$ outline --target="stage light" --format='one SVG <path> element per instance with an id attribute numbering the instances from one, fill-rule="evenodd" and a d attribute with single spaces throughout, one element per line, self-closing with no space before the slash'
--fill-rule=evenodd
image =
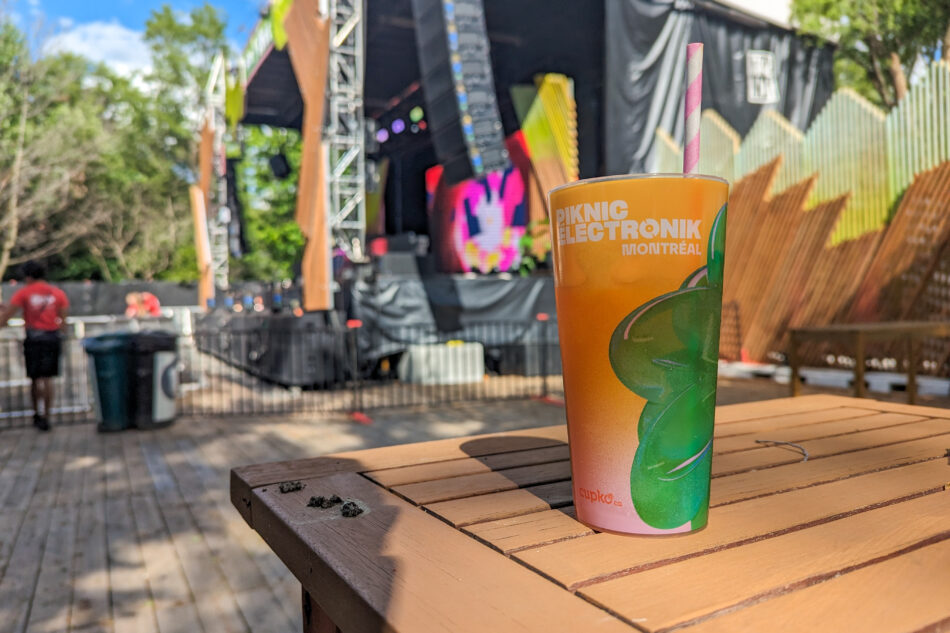
<path id="1" fill-rule="evenodd" d="M 411 132 L 415 134 L 416 133 L 418 133 L 420 129 L 418 125 L 416 124 L 412 124 L 410 128 Z"/>
<path id="2" fill-rule="evenodd" d="M 394 134 L 399 134 L 403 132 L 406 128 L 406 123 L 401 119 L 395 119 L 391 125 L 391 129 Z"/>
<path id="3" fill-rule="evenodd" d="M 410 121 L 414 123 L 418 123 L 424 116 L 424 112 L 422 106 L 416 106 L 411 109 L 409 115 Z"/>
<path id="4" fill-rule="evenodd" d="M 376 133 L 376 140 L 380 143 L 385 143 L 389 138 L 389 133 L 387 129 L 381 127 Z"/>
<path id="5" fill-rule="evenodd" d="M 427 128 L 427 123 L 424 119 L 418 123 L 419 130 L 426 130 Z"/>

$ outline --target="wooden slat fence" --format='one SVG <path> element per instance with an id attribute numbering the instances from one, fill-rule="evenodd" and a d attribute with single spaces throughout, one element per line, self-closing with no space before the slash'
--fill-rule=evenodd
<path id="1" fill-rule="evenodd" d="M 767 206 L 774 181 L 781 163 L 781 158 L 772 161 L 737 182 L 730 192 L 727 220 L 726 247 L 727 258 L 723 294 L 723 309 L 720 339 L 720 353 L 724 358 L 737 359 L 741 358 L 741 333 L 743 329 L 742 316 L 736 299 L 736 292 L 741 282 L 748 258 L 751 254 L 753 244 L 750 232 L 760 225 L 757 217 Z"/>
<path id="2" fill-rule="evenodd" d="M 774 110 L 763 110 L 737 149 L 731 142 L 737 135 L 725 120 L 709 109 L 703 114 L 700 168 L 702 172 L 725 176 L 731 161 L 734 179 L 739 179 L 779 156 L 785 159 L 774 186 L 781 191 L 817 171 L 819 177 L 813 194 L 812 205 L 851 192 L 851 198 L 842 220 L 833 237 L 835 243 L 884 227 L 897 201 L 916 176 L 950 159 L 950 62 L 944 60 L 932 63 L 898 106 L 887 114 L 849 89 L 838 90 L 829 100 L 806 132 L 801 132 Z M 679 144 L 664 131 L 657 130 L 657 166 L 662 165 L 664 171 L 676 170 L 682 155 Z"/>
<path id="3" fill-rule="evenodd" d="M 803 140 L 805 169 L 810 173 L 819 173 L 819 177 L 812 198 L 812 204 L 852 193 L 850 203 L 833 237 L 835 243 L 857 236 L 885 225 L 892 198 L 887 177 L 885 114 L 852 90 L 844 89 L 835 93 L 809 128 Z"/>
<path id="4" fill-rule="evenodd" d="M 656 173 L 681 173 L 683 170 L 683 156 L 681 148 L 665 130 L 659 127 L 656 131 L 656 136 L 655 163 L 653 171 Z"/>
<path id="5" fill-rule="evenodd" d="M 750 358 L 767 359 L 770 352 L 781 352 L 783 348 L 776 345 L 781 339 L 795 310 L 802 302 L 809 285 L 813 270 L 821 254 L 830 244 L 832 233 L 848 201 L 848 194 L 822 203 L 806 212 L 784 258 L 766 285 L 764 296 L 754 317 L 748 320 L 748 331 L 744 338 L 744 346 Z"/>
<path id="6" fill-rule="evenodd" d="M 731 183 L 735 181 L 735 159 L 741 145 L 741 137 L 721 116 L 711 109 L 707 109 L 701 115 L 701 149 L 700 158 L 697 168 L 699 173 L 718 176 L 725 179 Z"/>
<path id="7" fill-rule="evenodd" d="M 800 302 L 789 320 L 788 328 L 824 325 L 837 321 L 841 312 L 847 309 L 873 258 L 883 237 L 883 230 L 878 230 L 822 250 L 817 258 Z M 827 346 L 809 345 L 800 348 L 799 353 L 805 363 L 810 364 L 824 365 Z M 777 333 L 775 349 L 784 352 L 788 341 L 786 331 Z"/>
<path id="8" fill-rule="evenodd" d="M 913 303 L 906 318 L 917 320 L 950 320 L 950 242 L 944 244 L 933 271 L 928 281 L 924 286 L 921 293 Z M 943 375 L 950 375 L 950 346 L 945 339 L 923 339 L 920 354 L 923 372 Z"/>
<path id="9" fill-rule="evenodd" d="M 751 254 L 740 272 L 741 278 L 733 299 L 739 304 L 741 321 L 748 323 L 757 313 L 775 273 L 793 244 L 793 239 L 805 215 L 804 208 L 816 180 L 812 177 L 792 186 L 773 198 L 759 215 L 761 219 L 757 231 L 747 233 L 745 248 L 751 249 Z M 746 344 L 748 327 L 743 332 L 743 348 Z"/>
<path id="10" fill-rule="evenodd" d="M 919 175 L 907 190 L 872 264 L 859 287 L 855 301 L 846 316 L 849 322 L 875 322 L 901 319 L 909 313 L 915 300 L 933 271 L 939 252 L 950 236 L 950 162 Z"/>
<path id="11" fill-rule="evenodd" d="M 950 62 L 943 60 L 931 64 L 924 78 L 912 87 L 901 103 L 888 114 L 886 127 L 889 182 L 890 189 L 895 196 L 909 186 L 915 176 L 945 161 L 950 160 Z"/>
<path id="12" fill-rule="evenodd" d="M 740 177 L 773 160 L 779 156 L 783 157 L 782 166 L 774 184 L 777 190 L 782 190 L 802 180 L 808 175 L 804 167 L 803 158 L 803 133 L 775 110 L 764 110 L 758 118 L 743 141 L 735 158 L 736 174 Z"/>

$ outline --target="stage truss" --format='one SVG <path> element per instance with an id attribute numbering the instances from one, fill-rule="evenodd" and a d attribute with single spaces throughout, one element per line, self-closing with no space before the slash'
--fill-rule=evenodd
<path id="1" fill-rule="evenodd" d="M 229 285 L 229 238 L 228 227 L 231 220 L 227 197 L 226 164 L 226 141 L 227 125 L 225 115 L 227 61 L 223 55 L 218 55 L 213 62 L 212 72 L 206 87 L 207 118 L 214 133 L 212 169 L 213 175 L 211 190 L 208 194 L 210 205 L 208 217 L 208 229 L 210 245 L 211 261 L 215 287 L 219 289 L 227 289 Z"/>
<path id="2" fill-rule="evenodd" d="M 328 221 L 333 241 L 354 261 L 364 260 L 365 230 L 365 187 L 366 171 L 363 108 L 365 31 L 363 0 L 327 0 L 327 14 L 330 22 L 329 65 L 327 93 L 329 106 L 326 130 L 324 134 L 327 170 Z"/>

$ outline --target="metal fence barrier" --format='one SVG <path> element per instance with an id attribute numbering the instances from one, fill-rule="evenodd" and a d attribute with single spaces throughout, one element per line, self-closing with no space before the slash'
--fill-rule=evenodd
<path id="1" fill-rule="evenodd" d="M 351 322 L 347 327 L 307 326 L 296 329 L 200 330 L 178 336 L 178 412 L 180 416 L 231 415 L 259 415 L 363 411 L 384 408 L 543 396 L 561 393 L 560 359 L 556 323 L 539 314 L 539 319 L 525 322 L 494 322 L 470 324 L 457 331 L 441 331 L 431 326 L 408 326 L 384 330 Z M 60 376 L 56 378 L 52 424 L 93 420 L 95 413 L 91 368 L 79 338 L 64 339 Z M 24 372 L 21 334 L 13 329 L 0 333 L 0 429 L 31 424 L 30 382 Z"/>

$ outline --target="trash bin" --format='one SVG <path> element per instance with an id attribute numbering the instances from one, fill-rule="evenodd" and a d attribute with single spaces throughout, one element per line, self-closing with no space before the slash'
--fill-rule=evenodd
<path id="1" fill-rule="evenodd" d="M 130 351 L 130 373 L 133 379 L 130 389 L 130 415 L 132 424 L 139 429 L 152 429 L 170 425 L 174 421 L 176 413 L 176 398 L 178 386 L 178 370 L 177 342 L 175 334 L 158 330 L 138 332 L 131 340 Z"/>
<path id="2" fill-rule="evenodd" d="M 84 339 L 83 344 L 90 360 L 94 396 L 99 432 L 120 431 L 129 428 L 128 401 L 128 350 L 133 335 L 129 333 L 110 333 Z"/>

